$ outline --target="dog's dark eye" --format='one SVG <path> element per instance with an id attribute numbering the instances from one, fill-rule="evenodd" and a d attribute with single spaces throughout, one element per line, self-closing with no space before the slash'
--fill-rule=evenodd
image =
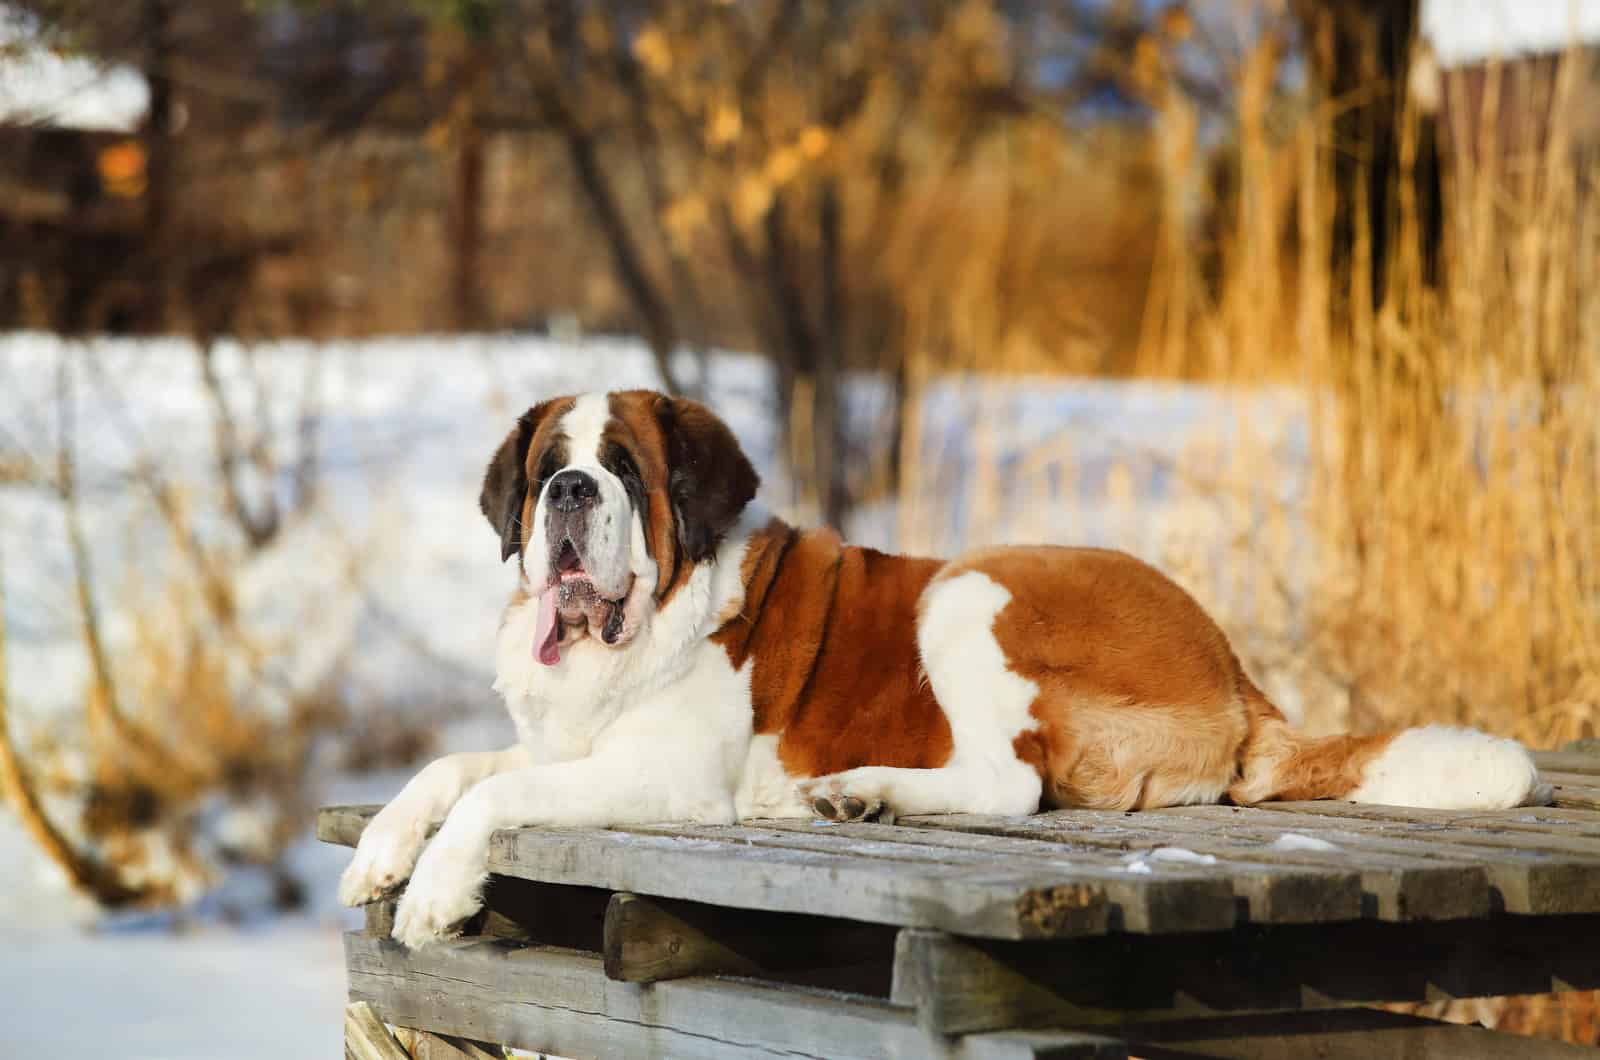
<path id="1" fill-rule="evenodd" d="M 634 460 L 628 450 L 621 445 L 613 444 L 606 449 L 601 461 L 602 465 L 620 480 L 637 505 L 643 500 L 644 488 L 642 477 Z"/>
<path id="2" fill-rule="evenodd" d="M 535 497 L 541 494 L 545 482 L 560 470 L 561 461 L 554 450 L 548 450 L 541 459 L 538 468 L 537 480 L 532 484 L 532 492 Z"/>
<path id="3" fill-rule="evenodd" d="M 604 467 L 620 479 L 639 479 L 640 477 L 636 464 L 626 449 L 619 445 L 614 445 L 608 448 L 601 462 Z"/>

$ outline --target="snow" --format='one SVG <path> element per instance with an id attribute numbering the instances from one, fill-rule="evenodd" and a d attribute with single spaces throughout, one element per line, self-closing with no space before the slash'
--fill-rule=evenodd
<path id="1" fill-rule="evenodd" d="M 1441 65 L 1446 67 L 1483 60 L 1491 57 L 1508 58 L 1527 53 L 1560 52 L 1575 42 L 1591 44 L 1600 40 L 1600 4 L 1592 0 L 1423 0 L 1421 7 L 1421 31 L 1429 41 Z"/>
<path id="2" fill-rule="evenodd" d="M 1216 856 L 1198 853 L 1185 848 L 1168 846 L 1153 849 L 1145 852 L 1128 855 L 1124 860 L 1124 871 L 1137 874 L 1150 874 L 1154 871 L 1151 863 L 1162 863 L 1176 865 L 1198 865 L 1207 866 L 1216 864 Z"/>
<path id="3" fill-rule="evenodd" d="M 211 928 L 184 934 L 125 932 L 15 939 L 3 936 L 8 958 L 0 962 L 0 995 L 6 998 L 7 1017 L 0 1029 L 0 1055 L 115 1056 L 136 1060 L 166 1060 L 178 1057 L 311 1057 L 340 1055 L 345 987 L 340 936 L 335 932 L 294 920 L 252 932 Z"/>
<path id="4" fill-rule="evenodd" d="M 1285 833 L 1272 843 L 1271 848 L 1280 851 L 1298 851 L 1337 852 L 1340 848 L 1331 842 L 1318 838 L 1295 833 Z"/>
<path id="5" fill-rule="evenodd" d="M 512 579 L 476 506 L 482 468 L 520 410 L 563 391 L 655 385 L 653 362 L 633 341 L 487 336 L 218 348 L 217 365 L 225 391 L 238 408 L 266 407 L 280 468 L 293 465 L 298 401 L 314 368 L 323 409 L 318 455 L 324 486 L 317 504 L 242 577 L 241 615 L 284 646 L 279 662 L 288 686 L 311 687 L 351 648 L 344 697 L 377 711 L 452 709 L 441 751 L 509 744 L 513 733 L 490 689 L 493 629 Z M 334 904 L 335 880 L 350 854 L 303 837 L 286 857 L 307 890 L 309 907 L 289 917 L 266 913 L 270 879 L 239 870 L 175 915 L 105 918 L 71 895 L 6 816 L 0 818 L 0 995 L 7 999 L 0 1054 L 88 1055 L 109 1048 L 132 1058 L 315 1056 L 335 1054 L 344 989 L 338 935 L 360 919 Z M 1243 434 L 1271 440 L 1292 472 L 1308 447 L 1301 399 L 1284 389 L 1229 392 L 1199 386 L 1070 380 L 947 378 L 930 387 L 918 407 L 921 437 L 912 459 L 929 507 L 908 513 L 893 497 L 866 507 L 846 529 L 861 544 L 948 554 L 964 545 L 1014 539 L 1115 545 L 1159 562 L 1172 539 L 1187 539 L 1204 555 L 1223 548 L 1219 513 L 1184 483 L 1186 475 L 1227 476 L 1233 443 Z M 216 501 L 201 488 L 212 472 L 211 423 L 193 349 L 180 341 L 95 340 L 82 345 L 35 333 L 0 334 L 0 458 L 17 448 L 44 467 L 54 462 L 57 369 L 68 362 L 86 520 L 110 655 L 116 659 L 132 642 L 129 601 L 146 598 L 181 570 L 146 497 L 128 485 L 143 452 L 189 489 L 196 533 L 211 540 L 224 530 Z M 5 583 L 14 725 L 76 715 L 87 675 L 71 598 L 71 569 L 57 500 L 41 488 L 0 485 L 0 573 Z M 795 510 L 777 459 L 779 427 L 764 360 L 720 352 L 711 359 L 709 401 L 728 419 L 763 476 L 766 501 L 781 513 Z M 318 802 L 383 802 L 412 772 L 405 768 L 374 776 L 319 775 Z M 242 847 L 259 841 L 260 822 L 246 806 L 218 816 L 213 832 Z M 857 378 L 848 384 L 847 406 L 869 421 L 888 399 L 883 386 Z M 1125 866 L 1136 875 L 1160 864 L 1207 863 L 1205 855 L 1164 847 Z M 1278 500 L 1304 488 L 1293 473 L 1272 478 Z M 351 593 L 343 576 L 353 562 L 364 572 L 365 594 Z M 287 497 L 291 476 L 263 485 Z"/>
<path id="6" fill-rule="evenodd" d="M 1215 855 L 1199 854 L 1186 848 L 1176 847 L 1160 847 L 1151 851 L 1148 856 L 1153 860 L 1183 864 L 1214 865 L 1216 861 Z"/>
<path id="7" fill-rule="evenodd" d="M 148 108 L 149 90 L 144 76 L 128 64 L 102 64 L 85 57 L 58 55 L 31 16 L 0 3 L 0 122 L 39 122 L 61 127 L 131 133 L 139 124 Z"/>

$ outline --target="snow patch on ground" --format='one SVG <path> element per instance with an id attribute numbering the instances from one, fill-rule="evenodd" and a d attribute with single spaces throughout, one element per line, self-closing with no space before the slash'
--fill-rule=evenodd
<path id="1" fill-rule="evenodd" d="M 1340 849 L 1337 845 L 1322 839 L 1295 833 L 1285 833 L 1270 845 L 1272 849 L 1282 851 L 1299 851 L 1336 852 Z"/>
<path id="2" fill-rule="evenodd" d="M 1149 874 L 1153 872 L 1152 863 L 1179 865 L 1198 865 L 1207 866 L 1216 864 L 1216 857 L 1208 854 L 1202 854 L 1180 847 L 1159 847 L 1146 852 L 1129 855 L 1124 860 L 1125 871 L 1138 874 Z"/>

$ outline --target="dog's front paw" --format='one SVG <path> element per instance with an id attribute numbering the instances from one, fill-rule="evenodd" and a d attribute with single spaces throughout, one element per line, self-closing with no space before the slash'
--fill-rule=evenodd
<path id="1" fill-rule="evenodd" d="M 341 877 L 338 888 L 338 900 L 346 906 L 359 906 L 377 901 L 395 892 L 411 873 L 423 845 L 427 826 L 422 820 L 407 820 L 401 813 L 387 814 L 387 808 L 375 817 L 361 836 L 354 858 Z"/>
<path id="2" fill-rule="evenodd" d="M 888 824 L 894 822 L 894 812 L 883 797 L 869 785 L 850 783 L 846 774 L 834 774 L 803 782 L 796 787 L 800 796 L 819 818 L 840 823 L 871 821 Z"/>
<path id="3" fill-rule="evenodd" d="M 482 889 L 487 878 L 485 852 L 453 851 L 434 842 L 420 860 L 396 911 L 392 937 L 412 950 L 459 934 L 462 924 L 478 912 L 482 904 Z"/>

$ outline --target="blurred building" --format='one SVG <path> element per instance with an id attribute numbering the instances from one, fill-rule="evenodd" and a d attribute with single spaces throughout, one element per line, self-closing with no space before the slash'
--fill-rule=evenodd
<path id="1" fill-rule="evenodd" d="M 1568 137 L 1578 160 L 1600 150 L 1600 109 L 1591 103 L 1600 84 L 1600 4 L 1590 0 L 1424 0 L 1421 8 L 1422 30 L 1429 46 L 1412 74 L 1412 95 L 1438 115 L 1443 138 L 1455 149 L 1480 162 L 1492 139 L 1494 153 L 1502 162 L 1543 152 L 1556 128 Z M 1573 97 L 1558 117 L 1558 76 L 1568 56 L 1575 62 L 1566 71 Z"/>

